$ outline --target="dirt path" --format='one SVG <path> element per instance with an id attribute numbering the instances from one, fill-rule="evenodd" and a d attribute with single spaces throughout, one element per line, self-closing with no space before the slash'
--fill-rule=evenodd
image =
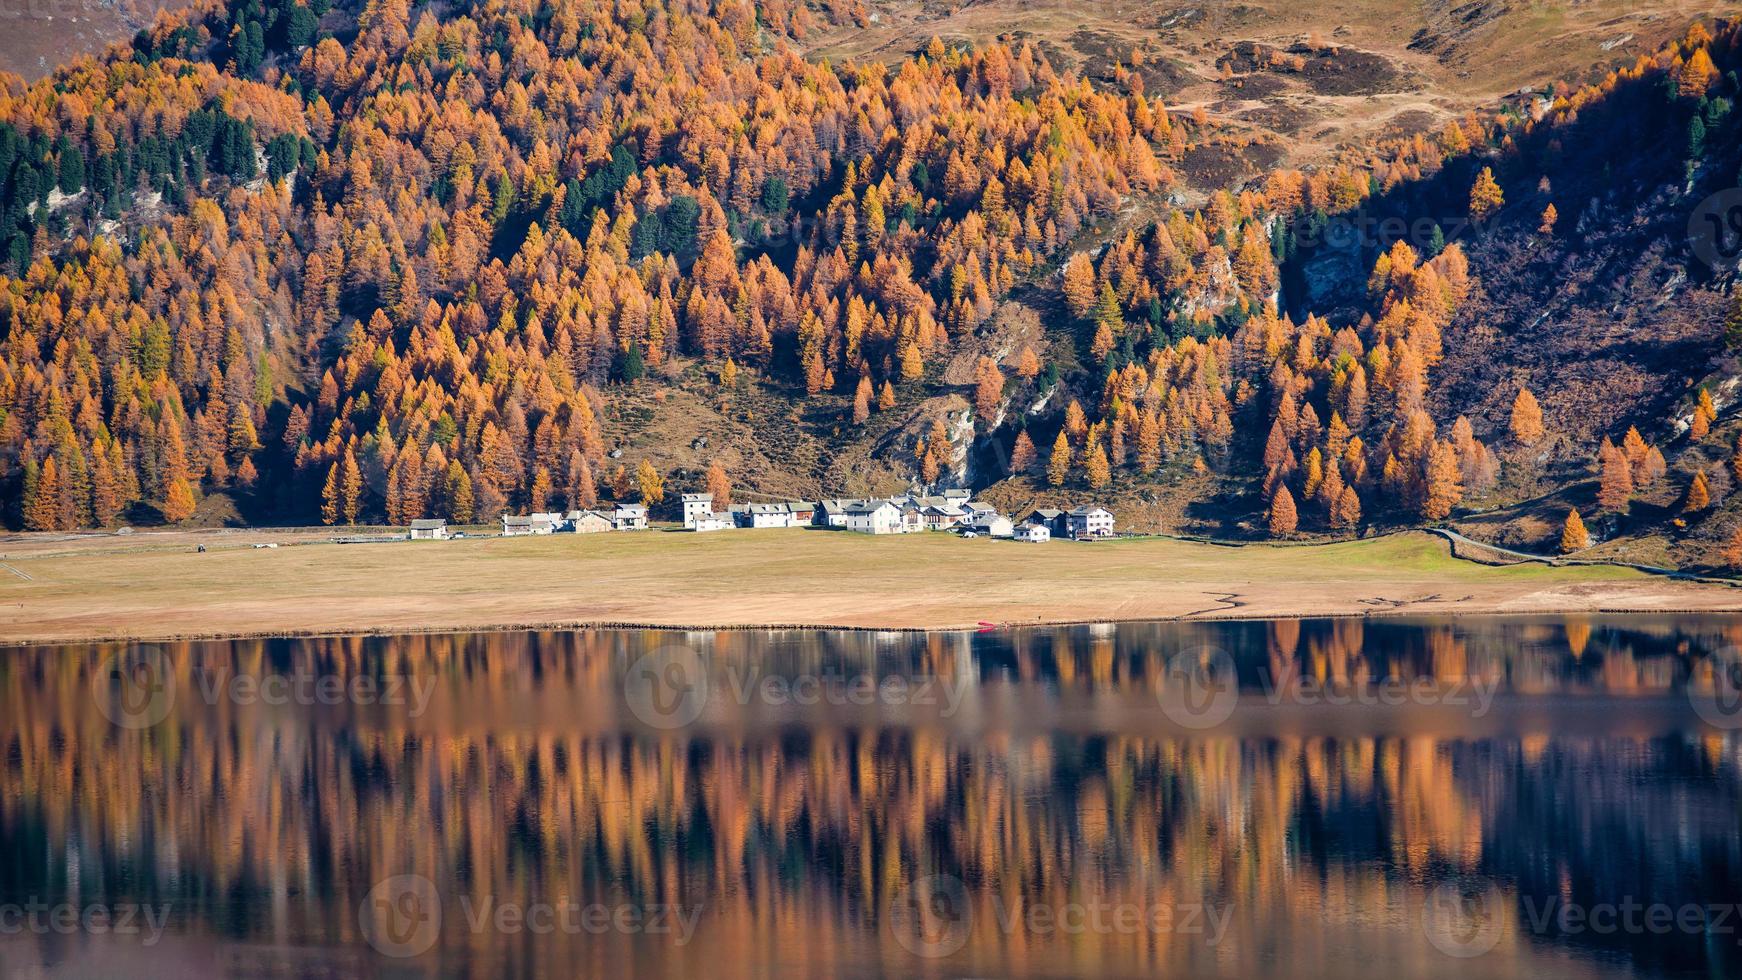
<path id="1" fill-rule="evenodd" d="M 1718 582 L 1722 584 L 1733 584 L 1705 578 L 1694 574 L 1666 567 L 1607 559 L 1599 561 L 1580 560 L 1577 555 L 1553 556 L 1520 551 L 1480 541 L 1446 528 L 1431 528 L 1431 533 L 1438 535 L 1453 543 L 1459 543 L 1507 557 L 1559 567 L 1599 566 L 1630 569 L 1680 580 Z"/>

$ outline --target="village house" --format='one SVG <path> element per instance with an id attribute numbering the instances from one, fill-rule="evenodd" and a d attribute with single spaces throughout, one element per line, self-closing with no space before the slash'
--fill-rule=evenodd
<path id="1" fill-rule="evenodd" d="M 792 515 L 794 526 L 804 526 L 812 523 L 816 512 L 816 505 L 805 501 L 791 501 L 786 504 Z"/>
<path id="2" fill-rule="evenodd" d="M 1023 524 L 1036 524 L 1046 527 L 1052 535 L 1063 536 L 1069 532 L 1065 512 L 1059 509 L 1041 508 L 1030 513 L 1024 520 Z"/>
<path id="3" fill-rule="evenodd" d="M 698 520 L 704 518 L 710 518 L 714 516 L 714 507 L 712 495 L 707 493 L 687 493 L 682 496 L 683 518 L 684 527 L 694 530 Z"/>
<path id="4" fill-rule="evenodd" d="M 1067 514 L 1067 532 L 1070 537 L 1078 539 L 1088 539 L 1110 537 L 1114 534 L 1114 515 L 1104 508 L 1096 506 L 1085 506 L 1072 509 Z"/>
<path id="5" fill-rule="evenodd" d="M 937 531 L 946 530 L 966 522 L 967 515 L 962 509 L 952 504 L 944 505 L 933 505 L 924 507 L 921 512 L 924 525 L 927 530 Z"/>
<path id="6" fill-rule="evenodd" d="M 419 519 L 411 522 L 409 529 L 409 539 L 414 540 L 446 540 L 449 536 L 448 528 L 445 520 L 437 519 Z"/>
<path id="7" fill-rule="evenodd" d="M 648 511 L 644 505 L 634 504 L 624 504 L 616 507 L 611 516 L 615 530 L 624 531 L 645 530 L 648 526 Z"/>
<path id="8" fill-rule="evenodd" d="M 1021 542 L 1042 543 L 1049 541 L 1051 537 L 1051 532 L 1045 524 L 1039 523 L 1026 523 L 1015 529 L 1014 538 Z"/>
<path id="9" fill-rule="evenodd" d="M 567 513 L 567 525 L 570 532 L 585 534 L 613 531 L 615 526 L 612 518 L 598 511 L 592 510 L 575 510 Z"/>
<path id="10" fill-rule="evenodd" d="M 847 508 L 862 501 L 847 499 L 834 499 L 820 501 L 813 512 L 812 523 L 817 526 L 838 529 L 845 528 L 847 524 Z"/>
<path id="11" fill-rule="evenodd" d="M 735 505 L 731 508 L 730 512 L 738 527 L 759 529 L 774 528 L 786 528 L 799 526 L 795 513 L 788 504 L 767 503 Z"/>
<path id="12" fill-rule="evenodd" d="M 973 523 L 1001 516 L 996 507 L 981 501 L 970 501 L 961 505 L 967 516 L 967 522 Z"/>
<path id="13" fill-rule="evenodd" d="M 1010 538 L 1014 536 L 1015 526 L 1011 520 L 995 513 L 971 521 L 965 526 L 970 530 L 979 535 L 994 538 Z"/>
<path id="14" fill-rule="evenodd" d="M 924 509 L 917 501 L 910 497 L 899 507 L 901 518 L 902 532 L 907 533 L 917 533 L 925 530 Z"/>
<path id="15" fill-rule="evenodd" d="M 855 501 L 847 505 L 844 511 L 845 527 L 849 531 L 872 534 L 886 534 L 903 533 L 905 529 L 900 508 L 885 500 L 871 501 Z"/>
<path id="16" fill-rule="evenodd" d="M 725 515 L 709 514 L 709 515 L 697 517 L 689 527 L 690 530 L 697 532 L 709 532 L 733 529 L 737 526 L 731 517 Z"/>
<path id="17" fill-rule="evenodd" d="M 502 515 L 502 536 L 547 535 L 553 533 L 556 527 L 548 514 L 536 514 L 532 515 Z"/>

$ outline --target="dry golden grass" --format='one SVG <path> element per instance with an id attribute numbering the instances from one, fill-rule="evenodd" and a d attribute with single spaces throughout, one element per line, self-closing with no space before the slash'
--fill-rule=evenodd
<path id="1" fill-rule="evenodd" d="M 1733 12 L 1723 0 L 1535 0 L 1526 4 L 1489 0 L 1244 0 L 1238 3 L 1191 0 L 973 0 L 869 0 L 878 20 L 864 28 L 836 28 L 808 40 L 814 57 L 895 60 L 924 47 L 931 38 L 982 43 L 1004 36 L 1035 42 L 1071 67 L 1110 56 L 1129 67 L 1131 51 L 1142 49 L 1146 61 L 1167 60 L 1197 80 L 1162 95 L 1171 109 L 1204 107 L 1219 119 L 1252 123 L 1259 132 L 1279 125 L 1291 160 L 1310 163 L 1341 143 L 1353 143 L 1420 119 L 1442 120 L 1530 87 L 1538 90 L 1558 79 L 1580 79 L 1596 66 L 1624 65 L 1682 33 L 1694 19 Z M 1336 95 L 1275 75 L 1281 90 L 1255 95 L 1219 78 L 1218 58 L 1243 40 L 1281 48 L 1305 41 L 1377 54 L 1410 80 L 1383 92 Z"/>
<path id="2" fill-rule="evenodd" d="M 307 543 L 330 535 L 290 531 L 190 532 L 83 537 L 12 535 L 0 540 L 0 642 L 441 630 L 605 624 L 717 627 L 787 625 L 881 628 L 957 628 L 975 625 L 1196 617 L 1740 609 L 1742 592 L 1608 568 L 1486 567 L 1452 559 L 1442 541 L 1418 534 L 1321 546 L 1231 548 L 1161 539 L 1035 545 L 930 535 L 874 538 L 838 532 L 791 530 L 698 535 L 675 532 L 370 544 Z M 277 550 L 247 547 L 266 539 L 286 542 Z"/>

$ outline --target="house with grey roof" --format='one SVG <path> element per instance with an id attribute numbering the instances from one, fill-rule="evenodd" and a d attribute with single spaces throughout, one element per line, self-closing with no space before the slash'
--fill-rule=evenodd
<path id="1" fill-rule="evenodd" d="M 964 527 L 972 530 L 978 535 L 995 538 L 1010 538 L 1014 536 L 1015 526 L 1010 519 L 994 512 L 969 521 Z"/>
<path id="2" fill-rule="evenodd" d="M 752 503 L 733 506 L 730 510 L 731 515 L 738 527 L 755 529 L 796 527 L 801 525 L 794 511 L 787 503 Z"/>
<path id="3" fill-rule="evenodd" d="M 637 504 L 619 504 L 611 514 L 613 525 L 616 530 L 622 531 L 645 530 L 648 526 L 648 511 L 646 506 Z"/>
<path id="4" fill-rule="evenodd" d="M 966 513 L 969 521 L 972 522 L 1000 516 L 1000 513 L 996 507 L 982 501 L 969 501 L 960 505 Z"/>
<path id="5" fill-rule="evenodd" d="M 935 504 L 921 508 L 921 518 L 926 529 L 936 531 L 950 529 L 966 522 L 968 515 L 962 508 L 952 503 Z"/>
<path id="6" fill-rule="evenodd" d="M 615 523 L 611 516 L 596 510 L 572 510 L 565 516 L 569 532 L 585 534 L 607 532 L 615 529 Z"/>
<path id="7" fill-rule="evenodd" d="M 902 510 L 887 500 L 855 501 L 847 505 L 844 511 L 845 527 L 849 531 L 872 534 L 884 534 L 905 533 Z"/>
<path id="8" fill-rule="evenodd" d="M 813 512 L 812 523 L 816 526 L 839 529 L 847 527 L 847 510 L 851 505 L 862 502 L 854 499 L 828 499 L 818 502 Z"/>
<path id="9" fill-rule="evenodd" d="M 412 521 L 409 527 L 409 539 L 414 540 L 444 540 L 448 538 L 449 534 L 446 520 L 439 519 L 420 519 Z"/>
<path id="10" fill-rule="evenodd" d="M 548 514 L 518 515 L 509 515 L 504 514 L 501 519 L 503 536 L 547 535 L 554 532 L 555 526 Z"/>
<path id="11" fill-rule="evenodd" d="M 925 530 L 924 508 L 914 498 L 908 498 L 899 508 L 901 515 L 902 530 L 906 533 L 915 533 Z"/>
<path id="12" fill-rule="evenodd" d="M 714 516 L 714 504 L 712 495 L 708 493 L 687 493 L 682 495 L 683 523 L 686 528 L 694 530 L 697 519 Z"/>
<path id="13" fill-rule="evenodd" d="M 1105 508 L 1097 506 L 1083 506 L 1071 509 L 1066 515 L 1067 532 L 1070 537 L 1078 539 L 1087 539 L 1112 537 L 1114 533 L 1114 515 Z"/>
<path id="14" fill-rule="evenodd" d="M 1068 526 L 1065 516 L 1065 511 L 1051 508 L 1041 508 L 1033 511 L 1024 519 L 1023 524 L 1039 524 L 1045 526 L 1054 536 L 1063 536 L 1068 533 Z"/>

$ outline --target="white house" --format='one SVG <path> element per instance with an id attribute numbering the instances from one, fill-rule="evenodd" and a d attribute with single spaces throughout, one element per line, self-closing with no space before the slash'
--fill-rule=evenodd
<path id="1" fill-rule="evenodd" d="M 409 529 L 409 536 L 411 540 L 444 540 L 448 538 L 449 534 L 445 520 L 437 519 L 419 519 L 411 522 Z"/>
<path id="2" fill-rule="evenodd" d="M 1086 506 L 1073 509 L 1066 514 L 1067 528 L 1069 535 L 1074 538 L 1092 538 L 1111 537 L 1114 532 L 1114 515 L 1104 508 L 1096 506 Z"/>
<path id="3" fill-rule="evenodd" d="M 994 513 L 989 516 L 970 522 L 967 527 L 981 535 L 994 538 L 1012 538 L 1016 532 L 1012 520 Z"/>
<path id="4" fill-rule="evenodd" d="M 611 516 L 615 529 L 622 531 L 644 530 L 648 527 L 647 514 L 647 509 L 644 505 L 634 504 L 624 504 L 616 507 Z"/>
<path id="5" fill-rule="evenodd" d="M 712 494 L 706 493 L 689 493 L 682 496 L 683 516 L 684 526 L 689 529 L 695 529 L 698 519 L 714 517 Z"/>
<path id="6" fill-rule="evenodd" d="M 917 533 L 925 530 L 926 526 L 923 509 L 921 505 L 909 498 L 907 502 L 900 505 L 902 531 L 906 533 Z"/>
<path id="7" fill-rule="evenodd" d="M 1027 523 L 1016 529 L 1014 535 L 1016 540 L 1025 542 L 1040 543 L 1050 541 L 1051 533 L 1045 524 L 1037 523 Z"/>
<path id="8" fill-rule="evenodd" d="M 847 511 L 849 507 L 862 501 L 847 499 L 834 499 L 820 501 L 814 509 L 812 522 L 819 526 L 838 529 L 847 527 Z"/>
<path id="9" fill-rule="evenodd" d="M 737 526 L 729 516 L 710 514 L 704 516 L 699 516 L 688 526 L 690 530 L 697 532 L 708 532 L 732 529 Z"/>
<path id="10" fill-rule="evenodd" d="M 856 501 L 846 507 L 844 513 L 846 529 L 857 533 L 880 534 L 902 533 L 905 529 L 902 518 L 902 511 L 888 501 Z"/>
<path id="11" fill-rule="evenodd" d="M 970 501 L 961 505 L 966 514 L 969 522 L 974 523 L 1000 516 L 998 509 L 990 504 L 980 501 Z"/>
<path id="12" fill-rule="evenodd" d="M 787 504 L 777 504 L 767 503 L 735 505 L 731 508 L 731 515 L 739 527 L 748 528 L 783 528 L 799 526 L 799 522 L 793 509 Z"/>

